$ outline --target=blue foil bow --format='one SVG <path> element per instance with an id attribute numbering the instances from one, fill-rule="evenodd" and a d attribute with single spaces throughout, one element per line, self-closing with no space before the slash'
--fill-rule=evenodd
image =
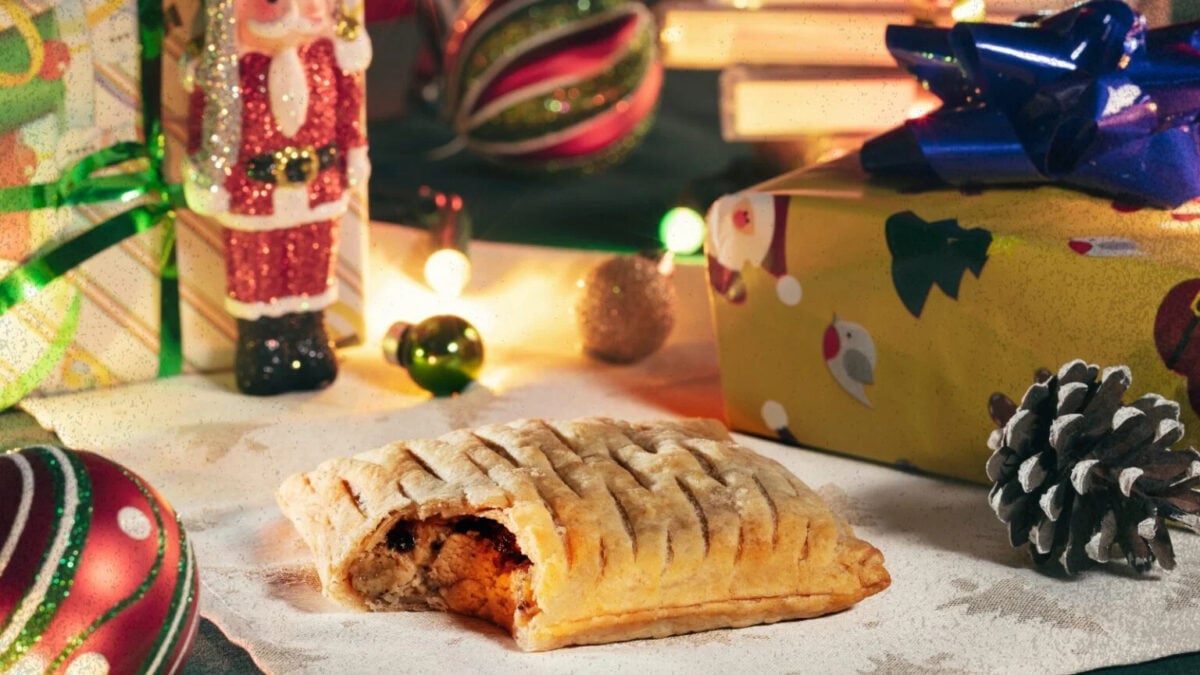
<path id="1" fill-rule="evenodd" d="M 1170 209 L 1200 195 L 1200 22 L 1147 30 L 1144 18 L 1120 0 L 1093 0 L 1052 16 L 1013 25 L 961 23 L 949 29 L 914 26 L 888 26 L 885 40 L 893 57 L 945 103 L 940 109 L 865 143 L 861 157 L 865 170 L 880 174 L 932 173 L 951 185 L 1055 182 Z"/>

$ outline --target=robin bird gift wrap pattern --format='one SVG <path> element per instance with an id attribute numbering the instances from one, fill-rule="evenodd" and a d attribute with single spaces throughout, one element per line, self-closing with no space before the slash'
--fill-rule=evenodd
<path id="1" fill-rule="evenodd" d="M 920 179 L 889 181 L 868 179 L 853 156 L 813 169 L 780 177 L 746 192 L 721 198 L 710 211 L 708 254 L 711 292 L 719 347 L 722 385 L 731 426 L 751 433 L 982 482 L 988 451 L 981 441 L 995 427 L 987 409 L 1007 407 L 1037 374 L 1083 354 L 1095 362 L 1128 364 L 1144 388 L 1180 402 L 1186 445 L 1200 445 L 1200 225 L 1196 201 L 1168 210 L 1140 207 L 1062 187 L 962 189 L 932 186 Z M 780 280 L 789 278 L 803 293 L 780 294 Z"/>
<path id="2" fill-rule="evenodd" d="M 1024 380 L 1074 358 L 1129 365 L 1149 390 L 1188 403 L 1180 421 L 1196 435 L 1200 400 L 1200 210 L 1194 167 L 1200 163 L 1195 136 L 1198 22 L 1148 30 L 1145 19 L 1120 0 L 1091 0 L 1054 15 L 1008 25 L 961 22 L 952 28 L 889 26 L 886 43 L 894 58 L 947 105 L 866 143 L 856 155 L 719 199 L 710 209 L 707 253 L 728 417 L 734 427 L 789 441 L 983 482 L 987 452 L 978 441 L 1016 406 L 1006 393 L 1024 388 Z"/>

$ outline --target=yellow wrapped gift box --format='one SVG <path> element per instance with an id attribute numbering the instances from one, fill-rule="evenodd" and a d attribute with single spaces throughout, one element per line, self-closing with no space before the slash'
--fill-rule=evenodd
<path id="1" fill-rule="evenodd" d="M 986 441 L 1004 408 L 1018 402 L 1035 379 L 1077 357 L 1101 366 L 1128 365 L 1133 373 L 1132 395 L 1155 392 L 1180 402 L 1189 445 L 1200 439 L 1200 204 L 1193 202 L 1171 211 L 1137 207 L 1059 187 L 960 189 L 891 183 L 866 177 L 855 155 L 787 175 L 717 201 L 709 213 L 708 270 L 728 422 L 738 430 L 813 447 L 975 481 L 985 481 Z"/>
<path id="2" fill-rule="evenodd" d="M 36 384 L 35 393 L 47 394 L 154 378 L 160 371 L 162 278 L 171 244 L 178 258 L 178 307 L 182 323 L 182 370 L 188 372 L 221 370 L 232 366 L 236 327 L 224 309 L 225 285 L 221 230 L 216 222 L 178 208 L 174 228 L 154 227 L 109 247 L 33 294 L 27 294 L 0 315 L 0 408 Z M 161 2 L 152 0 L 16 0 L 0 11 L 0 189 L 54 185 L 84 158 L 116 145 L 143 143 L 142 45 L 139 39 L 139 13 Z M 143 202 L 97 201 L 0 213 L 0 280 L 34 259 Z M 200 0 L 169 2 L 159 33 L 163 39 L 161 120 L 166 139 L 166 156 L 161 168 L 166 182 L 178 184 L 186 134 L 187 98 L 177 71 Z M 343 220 L 339 236 L 338 303 L 327 312 L 332 335 L 340 343 L 352 342 L 363 333 L 362 273 L 366 250 L 366 194 L 361 185 L 351 197 L 351 212 Z M 139 169 L 114 166 L 109 175 Z"/>

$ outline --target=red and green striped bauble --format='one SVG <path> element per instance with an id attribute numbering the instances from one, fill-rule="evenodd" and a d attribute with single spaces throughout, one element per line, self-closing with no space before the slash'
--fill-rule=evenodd
<path id="1" fill-rule="evenodd" d="M 198 581 L 191 547 L 174 511 L 147 483 L 125 468 L 94 453 L 39 446 L 0 454 L 0 672 L 89 674 L 178 672 L 191 646 L 198 624 Z"/>
<path id="2" fill-rule="evenodd" d="M 456 133 L 469 149 L 498 162 L 517 167 L 543 170 L 597 170 L 617 163 L 631 151 L 650 128 L 662 81 L 662 66 L 657 53 L 655 19 L 642 3 L 625 0 L 471 0 L 464 4 L 450 24 L 444 44 L 445 106 Z"/>

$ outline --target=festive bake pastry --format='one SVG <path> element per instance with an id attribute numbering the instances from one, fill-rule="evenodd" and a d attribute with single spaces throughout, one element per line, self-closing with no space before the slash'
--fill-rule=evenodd
<path id="1" fill-rule="evenodd" d="M 593 418 L 564 422 L 529 420 L 450 433 L 436 440 L 403 441 L 352 457 L 329 460 L 313 471 L 292 476 L 279 488 L 278 501 L 314 554 L 325 594 L 346 604 L 371 610 L 438 609 L 479 617 L 509 629 L 522 649 L 533 651 L 811 617 L 839 610 L 886 588 L 890 580 L 879 551 L 859 539 L 808 487 L 777 463 L 735 443 L 721 424 L 710 420 L 640 423 Z"/>

